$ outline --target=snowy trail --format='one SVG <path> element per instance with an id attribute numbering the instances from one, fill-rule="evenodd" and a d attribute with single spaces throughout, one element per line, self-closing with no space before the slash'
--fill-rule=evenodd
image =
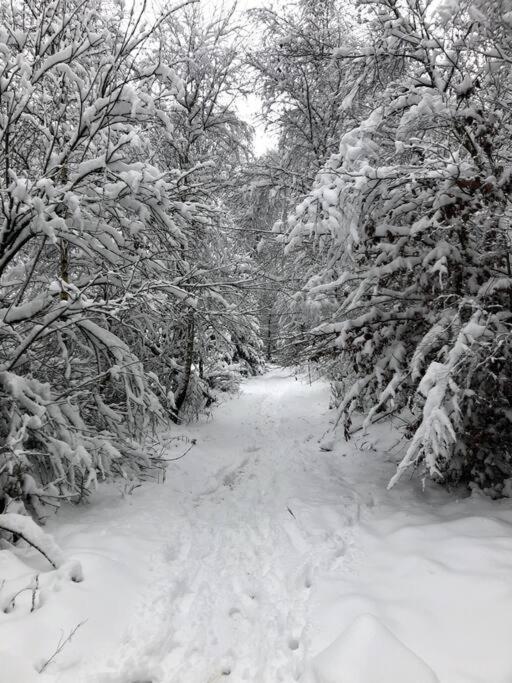
<path id="1" fill-rule="evenodd" d="M 165 483 L 147 484 L 127 495 L 119 484 L 102 487 L 90 506 L 64 509 L 46 525 L 67 555 L 81 561 L 86 579 L 78 585 L 61 579 L 29 548 L 0 552 L 0 597 L 41 571 L 46 588 L 33 612 L 28 591 L 7 614 L 0 611 L 0 683 L 213 683 L 225 680 L 240 683 L 511 683 L 512 657 L 508 640 L 512 629 L 512 501 L 494 501 L 477 494 L 461 499 L 433 485 L 423 488 L 420 478 L 404 481 L 390 492 L 385 488 L 401 456 L 395 428 L 389 424 L 358 432 L 348 444 L 339 434 L 331 451 L 322 451 L 319 444 L 334 417 L 328 409 L 328 388 L 324 383 L 309 384 L 278 369 L 243 383 L 241 394 L 216 408 L 212 419 L 204 419 L 178 431 L 198 443 L 185 458 L 169 463 Z M 40 675 L 36 673 L 78 624 L 79 628 Z M 187 446 L 182 441 L 169 450 L 170 459 L 182 453 Z"/>
<path id="2" fill-rule="evenodd" d="M 297 681 L 303 673 L 309 650 L 307 605 L 317 569 L 337 564 L 350 543 L 350 520 L 356 509 L 352 493 L 339 481 L 335 481 L 324 457 L 318 455 L 318 427 L 325 423 L 325 402 L 314 401 L 315 392 L 325 392 L 324 386 L 313 388 L 289 378 L 281 370 L 245 383 L 243 395 L 217 411 L 213 422 L 199 425 L 190 430 L 208 452 L 195 452 L 193 468 L 186 462 L 169 469 L 168 476 L 173 488 L 173 499 L 158 502 L 165 519 L 162 550 L 156 564 L 151 588 L 141 601 L 146 607 L 132 627 L 132 635 L 106 680 L 128 681 L 136 669 L 138 680 L 209 683 L 230 676 L 233 681 Z"/>

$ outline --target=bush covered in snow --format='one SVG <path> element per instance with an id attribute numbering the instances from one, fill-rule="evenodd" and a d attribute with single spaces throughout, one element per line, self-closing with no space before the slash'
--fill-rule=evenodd
<path id="1" fill-rule="evenodd" d="M 317 175 L 313 188 L 289 220 L 286 239 L 289 256 L 309 263 L 294 304 L 303 327 L 296 347 L 303 356 L 320 360 L 328 374 L 346 386 L 338 408 L 346 422 L 354 411 L 364 411 L 369 422 L 389 410 L 410 410 L 409 447 L 393 483 L 407 467 L 422 464 L 427 473 L 442 482 L 474 484 L 498 496 L 512 474 L 512 370 L 510 346 L 512 314 L 510 244 L 510 176 L 512 28 L 500 5 L 483 0 L 440 4 L 381 1 L 360 5 L 370 38 L 357 47 L 337 50 L 334 57 L 354 72 L 355 85 L 340 105 L 358 120 L 342 135 L 340 148 Z"/>

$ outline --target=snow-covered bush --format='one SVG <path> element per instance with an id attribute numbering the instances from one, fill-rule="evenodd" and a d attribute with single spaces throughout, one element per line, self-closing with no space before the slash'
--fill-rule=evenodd
<path id="1" fill-rule="evenodd" d="M 174 280 L 186 239 L 183 231 L 195 212 L 178 200 L 178 177 L 169 177 L 141 158 L 141 127 L 150 123 L 166 127 L 165 119 L 152 94 L 157 85 L 162 96 L 175 99 L 182 82 L 156 58 L 148 70 L 138 69 L 134 57 L 149 48 L 159 21 L 150 29 L 136 11 L 127 22 L 122 13 L 110 17 L 100 2 L 30 0 L 3 6 L 0 33 L 0 166 L 5 187 L 1 194 L 0 269 L 0 509 L 10 510 L 12 499 L 25 500 L 28 510 L 41 518 L 45 502 L 55 507 L 62 498 L 81 498 L 101 475 L 134 476 L 150 464 L 138 437 L 154 423 L 163 419 L 170 405 L 162 384 L 144 369 L 138 354 L 141 336 L 151 346 L 155 319 L 170 305 L 194 304 Z"/>
<path id="2" fill-rule="evenodd" d="M 423 463 L 428 474 L 446 483 L 473 483 L 497 495 L 512 472 L 512 374 L 509 351 L 512 315 L 510 249 L 510 120 L 512 31 L 506 15 L 480 11 L 476 1 L 440 4 L 381 1 L 362 5 L 373 40 L 358 54 L 341 48 L 335 56 L 356 67 L 383 90 L 370 101 L 365 93 L 358 106 L 367 110 L 359 124 L 343 135 L 339 151 L 318 175 L 312 191 L 288 222 L 287 249 L 291 257 L 314 244 L 324 257 L 300 293 L 303 311 L 316 313 L 316 324 L 307 326 L 308 338 L 301 343 L 302 353 L 320 360 L 348 385 L 338 408 L 347 421 L 354 410 L 364 411 L 368 422 L 390 410 L 407 409 L 413 414 L 409 428 L 410 446 L 392 484 L 408 466 Z"/>

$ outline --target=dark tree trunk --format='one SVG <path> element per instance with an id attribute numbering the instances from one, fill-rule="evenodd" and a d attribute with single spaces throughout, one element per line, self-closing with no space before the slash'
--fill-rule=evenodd
<path id="1" fill-rule="evenodd" d="M 267 328 L 267 340 L 266 357 L 269 362 L 272 358 L 272 314 L 270 311 L 268 315 Z"/>
<path id="2" fill-rule="evenodd" d="M 187 333 L 187 340 L 185 354 L 183 375 L 178 393 L 175 400 L 177 418 L 179 418 L 179 414 L 185 401 L 190 381 L 194 350 L 195 324 L 194 312 L 191 310 L 188 316 Z"/>

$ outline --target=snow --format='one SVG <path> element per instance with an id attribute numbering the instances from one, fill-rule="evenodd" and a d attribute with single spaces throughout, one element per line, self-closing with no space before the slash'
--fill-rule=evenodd
<path id="1" fill-rule="evenodd" d="M 12 306 L 7 309 L 0 309 L 0 315 L 3 322 L 10 324 L 36 317 L 39 314 L 47 307 L 50 301 L 50 297 L 45 293 L 19 306 Z"/>
<path id="2" fill-rule="evenodd" d="M 45 587 L 43 600 L 30 612 L 30 592 L 8 613 L 0 612 L 0 683 L 30 683 L 36 678 L 43 683 L 207 683 L 224 680 L 245 683 L 511 683 L 512 657 L 509 641 L 512 630 L 512 502 L 493 501 L 475 494 L 462 498 L 417 480 L 401 481 L 389 492 L 385 487 L 403 453 L 391 424 L 379 423 L 357 433 L 349 444 L 328 429 L 335 416 L 328 408 L 328 385 L 308 382 L 276 368 L 264 376 L 244 381 L 240 396 L 229 399 L 209 417 L 178 430 L 183 439 L 170 441 L 168 459 L 178 457 L 196 440 L 186 457 L 169 463 L 165 480 L 140 487 L 101 486 L 86 507 L 67 506 L 46 525 L 66 557 L 82 563 L 84 580 L 77 584 L 50 567 L 43 557 L 28 547 L 0 550 L 0 574 L 10 589 L 38 574 Z M 77 626 L 75 634 L 40 675 L 33 675 Z"/>
<path id="3" fill-rule="evenodd" d="M 323 652 L 317 656 L 313 665 L 314 679 L 317 683 L 386 683 L 397 683 L 397 681 L 408 681 L 416 683 L 438 683 L 438 679 L 428 666 L 397 639 L 391 631 L 372 615 L 364 614 L 357 618 L 347 630 Z"/>
<path id="4" fill-rule="evenodd" d="M 10 683 L 36 683 L 37 681 L 41 681 L 41 678 L 37 673 L 35 669 L 18 658 L 12 656 L 6 652 L 0 652 L 0 680 Z"/>

